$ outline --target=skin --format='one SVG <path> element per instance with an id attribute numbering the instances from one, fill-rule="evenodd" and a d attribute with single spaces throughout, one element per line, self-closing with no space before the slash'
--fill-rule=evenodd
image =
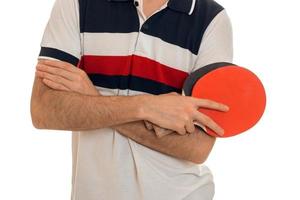
<path id="1" fill-rule="evenodd" d="M 113 128 L 122 134 L 145 146 L 180 159 L 187 160 L 196 163 L 203 163 L 208 156 L 215 142 L 215 138 L 207 135 L 194 127 L 194 121 L 198 122 L 210 128 L 220 135 L 223 135 L 223 129 L 216 124 L 213 120 L 199 112 L 197 108 L 201 107 L 223 111 L 228 111 L 228 107 L 222 104 L 208 100 L 182 96 L 173 94 L 158 95 L 118 96 L 106 97 L 102 96 L 96 89 L 83 71 L 67 63 L 59 61 L 39 60 L 32 92 L 31 105 L 31 113 L 33 125 L 37 128 L 42 129 L 69 130 L 73 131 L 80 130 L 88 130 L 109 127 Z M 143 12 L 147 18 L 166 2 L 165 0 L 144 0 L 143 5 Z M 160 138 L 156 137 L 153 130 L 157 130 L 164 131 L 168 130 L 170 134 Z"/>
<path id="2" fill-rule="evenodd" d="M 144 14 L 147 18 L 152 15 L 155 11 L 166 3 L 166 0 L 143 0 L 143 12 Z"/>
<path id="3" fill-rule="evenodd" d="M 59 61 L 39 61 L 36 73 L 36 82 L 33 90 L 32 109 L 35 114 L 42 117 L 44 122 L 49 122 L 51 126 L 56 126 L 60 123 L 59 127 L 65 125 L 61 122 L 65 120 L 58 118 L 60 113 L 65 113 L 60 117 L 66 117 L 64 105 L 56 101 L 60 98 L 67 102 L 78 101 L 78 94 L 84 98 L 91 97 L 97 97 L 108 98 L 102 96 L 92 84 L 84 71 L 67 63 Z M 190 135 L 185 132 L 181 135 L 174 131 L 171 134 L 158 139 L 155 135 L 153 131 L 147 129 L 142 120 L 134 120 L 134 121 L 117 124 L 117 123 L 105 126 L 110 126 L 122 134 L 145 146 L 169 155 L 196 163 L 203 163 L 208 156 L 215 142 L 215 138 L 209 136 L 194 128 Z M 175 104 L 177 106 L 184 100 L 192 100 L 200 101 L 203 105 L 203 100 L 171 94 L 157 96 L 151 95 L 146 95 L 148 101 L 144 101 L 142 107 L 149 112 L 156 110 L 160 113 L 155 117 L 159 123 L 157 124 L 161 125 L 160 118 L 164 118 L 163 121 L 169 118 L 173 123 L 173 117 L 180 116 L 177 112 L 187 112 L 180 109 L 172 115 L 163 117 L 160 112 L 166 106 L 164 103 L 170 103 L 169 101 L 179 99 Z M 205 103 L 210 102 L 210 107 L 224 111 L 229 109 L 224 105 L 204 100 Z M 124 101 L 126 106 L 127 110 L 123 112 L 128 114 L 128 108 L 132 106 L 137 108 L 140 102 L 132 100 Z M 49 94 L 39 99 L 38 104 L 35 100 L 41 86 L 44 93 Z M 107 110 L 101 115 L 97 115 L 98 119 L 97 121 L 100 125 L 101 119 L 106 118 Z M 120 108 L 123 100 L 131 97 L 119 97 L 118 102 Z M 156 123 L 151 117 L 147 118 L 142 117 L 139 119 L 148 120 L 154 124 Z M 149 101 L 153 97 L 163 100 L 155 106 L 157 100 Z M 77 129 L 84 130 L 82 121 Z M 111 104 L 109 103 L 101 109 L 105 110 Z M 79 109 L 72 102 L 72 109 Z M 90 116 L 92 113 L 84 112 L 85 116 Z M 84 108 L 79 110 L 85 111 L 89 108 Z M 47 128 L 43 125 L 38 128 Z M 57 104 L 51 105 L 51 101 L 53 103 L 57 102 Z M 34 109 L 37 105 L 40 109 Z M 56 116 L 51 119 L 50 115 Z M 76 116 L 80 118 L 77 111 Z M 142 94 L 141 98 L 146 98 Z M 171 109 L 174 109 L 174 105 L 172 105 Z M 149 110 L 144 108 L 149 106 Z M 94 106 L 92 110 L 97 110 Z M 66 99 L 62 98 L 65 94 Z M 69 122 L 72 120 L 64 119 Z M 118 111 L 116 115 L 120 116 Z M 194 107 L 195 111 L 199 113 Z M 149 105 L 147 102 L 151 102 Z"/>

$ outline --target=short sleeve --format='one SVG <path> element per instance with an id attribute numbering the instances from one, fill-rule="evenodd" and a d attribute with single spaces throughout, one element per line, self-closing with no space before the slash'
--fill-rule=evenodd
<path id="1" fill-rule="evenodd" d="M 224 10 L 217 14 L 211 22 L 207 28 L 203 36 L 195 64 L 191 72 L 196 70 L 207 65 L 218 62 L 227 62 L 231 63 L 233 59 L 233 47 L 232 28 L 231 23 L 226 11 Z"/>
<path id="2" fill-rule="evenodd" d="M 78 0 L 56 0 L 56 1 L 52 10 L 50 18 L 46 27 L 44 33 L 41 44 L 41 48 L 39 58 L 50 58 L 59 60 L 64 61 L 77 66 L 81 55 L 81 49 L 79 21 L 79 13 Z"/>

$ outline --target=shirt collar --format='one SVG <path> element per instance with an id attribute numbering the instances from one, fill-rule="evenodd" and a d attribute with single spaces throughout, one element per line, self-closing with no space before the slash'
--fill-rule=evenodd
<path id="1" fill-rule="evenodd" d="M 177 11 L 185 13 L 189 15 L 191 15 L 192 14 L 195 7 L 196 0 L 169 0 L 168 5 L 169 8 L 174 10 Z"/>
<path id="2" fill-rule="evenodd" d="M 196 1 L 197 0 L 169 0 L 168 4 L 167 5 L 170 9 L 181 12 L 185 13 L 189 15 L 191 15 L 192 14 L 195 7 Z M 134 1 L 132 0 L 107 0 L 110 1 L 123 2 L 130 1 Z"/>

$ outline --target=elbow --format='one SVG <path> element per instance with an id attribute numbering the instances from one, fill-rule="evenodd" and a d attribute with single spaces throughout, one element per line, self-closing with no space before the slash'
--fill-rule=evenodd
<path id="1" fill-rule="evenodd" d="M 46 129 L 40 122 L 36 117 L 32 116 L 31 115 L 32 124 L 34 128 L 39 129 Z"/>
<path id="2" fill-rule="evenodd" d="M 34 128 L 39 129 L 46 129 L 45 122 L 46 119 L 44 117 L 43 112 L 46 112 L 41 108 L 45 107 L 40 104 L 42 104 L 41 101 L 37 100 L 33 98 L 31 100 L 30 107 L 31 121 Z"/>
<path id="3" fill-rule="evenodd" d="M 200 144 L 193 152 L 191 156 L 190 162 L 191 161 L 197 164 L 201 164 L 205 163 L 209 156 L 211 152 L 214 145 L 216 139 L 212 137 L 210 137 L 210 140 L 208 142 Z"/>
<path id="4" fill-rule="evenodd" d="M 45 127 L 43 125 L 41 117 L 36 105 L 31 105 L 30 111 L 31 113 L 31 121 L 34 128 L 39 129 L 44 129 Z"/>
<path id="5" fill-rule="evenodd" d="M 195 164 L 202 164 L 207 160 L 208 154 L 204 154 L 204 152 L 202 151 L 197 150 L 199 149 L 192 149 L 194 150 L 190 152 L 184 157 L 182 158 L 185 160 L 191 162 Z"/>
<path id="6" fill-rule="evenodd" d="M 205 163 L 206 159 L 207 161 L 208 155 L 207 153 L 207 155 L 199 154 L 200 155 L 195 155 L 190 161 L 196 164 L 201 164 Z"/>
<path id="7" fill-rule="evenodd" d="M 48 102 L 52 102 L 53 100 L 54 99 L 50 99 L 51 95 L 49 95 L 49 91 L 52 91 L 46 86 L 45 86 L 41 79 L 36 77 L 34 81 L 34 85 L 33 85 L 31 97 L 30 102 L 30 107 L 31 121 L 34 128 L 39 129 L 49 129 L 49 124 L 50 126 L 49 119 L 49 115 L 51 115 L 51 109 Z"/>

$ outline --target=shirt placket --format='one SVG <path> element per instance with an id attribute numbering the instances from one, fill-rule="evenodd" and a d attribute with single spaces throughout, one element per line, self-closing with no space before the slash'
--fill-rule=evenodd
<path id="1" fill-rule="evenodd" d="M 147 21 L 152 19 L 151 18 L 151 17 L 162 10 L 166 8 L 167 6 L 168 0 L 166 3 L 153 13 L 147 18 L 143 12 L 143 0 L 134 0 L 134 4 L 136 7 L 139 20 L 139 31 L 137 37 L 133 54 L 135 55 L 136 52 L 139 51 L 138 46 L 142 45 L 143 41 L 140 35 L 142 30 L 149 29 L 149 27 Z M 128 96 L 132 94 L 131 93 L 130 89 L 127 89 L 127 94 L 124 94 Z"/>

